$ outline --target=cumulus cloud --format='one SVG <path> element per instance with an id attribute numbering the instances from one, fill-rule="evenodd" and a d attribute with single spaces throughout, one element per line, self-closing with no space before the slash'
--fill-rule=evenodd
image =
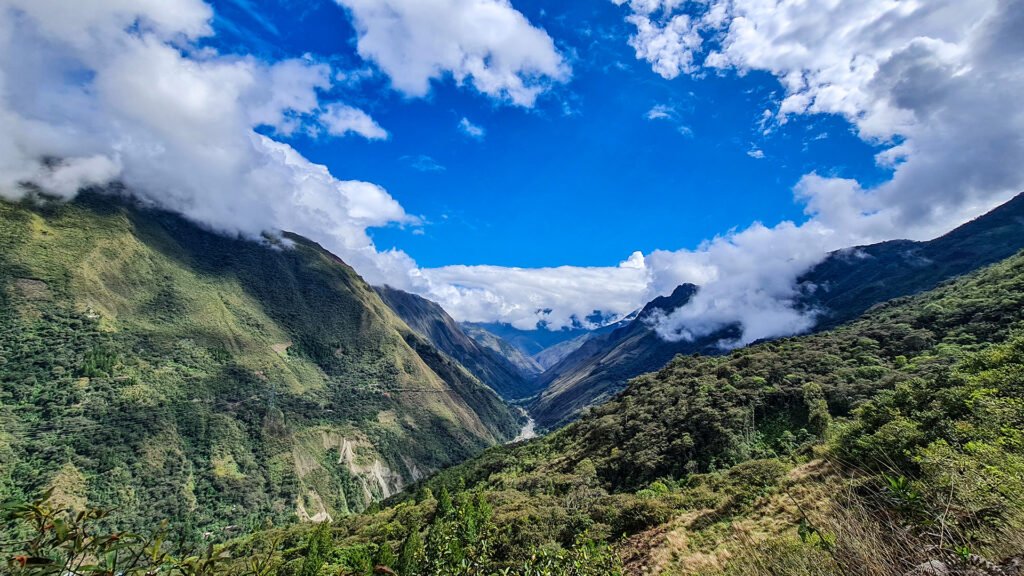
<path id="1" fill-rule="evenodd" d="M 0 195 L 17 199 L 35 188 L 69 199 L 83 187 L 120 181 L 141 201 L 180 213 L 212 229 L 256 238 L 265 231 L 290 230 L 318 239 L 372 279 L 380 280 L 414 265 L 401 253 L 378 252 L 366 232 L 367 227 L 416 223 L 389 194 L 375 184 L 336 180 L 324 167 L 311 164 L 288 145 L 256 132 L 261 126 L 276 135 L 287 135 L 300 128 L 337 134 L 356 132 L 370 138 L 384 137 L 383 131 L 365 114 L 341 104 L 320 102 L 319 91 L 330 86 L 330 67 L 304 58 L 269 63 L 248 57 L 227 56 L 196 47 L 199 40 L 210 34 L 211 8 L 199 0 L 0 0 Z"/>
<path id="2" fill-rule="evenodd" d="M 465 135 L 478 140 L 482 140 L 486 134 L 486 130 L 482 127 L 473 123 L 467 118 L 463 116 L 458 125 L 459 130 Z"/>
<path id="3" fill-rule="evenodd" d="M 637 32 L 630 40 L 630 45 L 634 48 L 637 58 L 647 60 L 652 66 L 653 70 L 666 79 L 672 79 L 683 73 L 695 73 L 694 53 L 701 47 L 703 40 L 690 16 L 683 14 L 675 15 L 660 23 L 648 15 L 634 14 L 626 19 L 636 27 Z"/>
<path id="4" fill-rule="evenodd" d="M 876 0 L 857 2 L 807 2 L 803 0 L 715 0 L 688 3 L 658 0 L 611 0 L 630 9 L 626 19 L 637 27 L 630 43 L 655 72 L 669 79 L 685 73 L 766 71 L 777 77 L 786 93 L 776 109 L 766 111 L 762 128 L 766 133 L 798 114 L 835 114 L 849 121 L 863 140 L 884 147 L 875 160 L 894 171 L 891 179 L 868 188 L 852 180 L 808 174 L 794 188 L 796 200 L 803 203 L 809 220 L 802 224 L 784 223 L 770 229 L 758 224 L 714 240 L 694 251 L 656 252 L 647 257 L 656 291 L 664 294 L 679 279 L 705 286 L 691 304 L 667 316 L 658 328 L 667 338 L 692 338 L 736 322 L 744 326 L 742 342 L 805 330 L 814 320 L 792 310 L 795 278 L 831 250 L 854 244 L 901 237 L 921 239 L 935 236 L 1009 198 L 1024 187 L 1024 138 L 1024 108 L 1017 97 L 1024 88 L 1024 43 L 1018 34 L 1024 19 L 1024 4 L 1018 0 L 907 2 Z M 759 159 L 764 153 L 754 146 L 747 154 Z M 675 41 L 692 33 L 700 37 Z"/>
<path id="5" fill-rule="evenodd" d="M 1021 1 L 909 3 L 889 0 L 825 3 L 810 11 L 805 0 L 711 0 L 691 4 L 676 0 L 619 0 L 638 30 L 632 41 L 639 57 L 664 77 L 690 73 L 764 70 L 779 78 L 785 97 L 764 119 L 766 131 L 801 114 L 837 114 L 847 119 L 864 139 L 885 147 L 877 162 L 893 169 L 892 179 L 874 186 L 812 173 L 804 176 L 793 190 L 807 214 L 806 222 L 751 226 L 711 240 L 693 250 L 637 253 L 616 266 L 527 269 L 481 266 L 420 267 L 403 251 L 377 249 L 367 233 L 368 227 L 422 224 L 377 184 L 334 179 L 326 167 L 312 164 L 282 140 L 297 132 L 384 139 L 388 133 L 365 112 L 322 97 L 341 76 L 327 65 L 305 58 L 268 62 L 249 57 L 223 55 L 199 45 L 211 32 L 211 7 L 199 0 L 0 0 L 0 194 L 13 199 L 26 193 L 26 183 L 67 199 L 81 187 L 122 181 L 140 200 L 178 212 L 215 230 L 255 237 L 266 231 L 289 230 L 314 238 L 355 267 L 367 280 L 414 291 L 438 301 L 460 320 L 505 320 L 525 329 L 541 322 L 558 328 L 593 313 L 625 314 L 685 281 L 703 286 L 691 304 L 666 316 L 657 328 L 665 338 L 694 338 L 738 322 L 744 326 L 740 343 L 805 330 L 814 320 L 793 310 L 794 279 L 829 250 L 900 236 L 927 238 L 989 208 L 1024 186 L 1024 109 L 1017 102 L 1024 89 Z M 428 94 L 431 82 L 448 76 L 494 98 L 528 107 L 552 83 L 567 80 L 570 72 L 548 35 L 531 24 L 505 0 L 339 0 L 355 17 L 359 53 L 391 78 L 394 87 L 412 97 Z M 484 137 L 484 130 L 465 118 L 458 124 L 469 136 Z M 647 117 L 663 121 L 670 110 L 654 108 Z"/>
<path id="6" fill-rule="evenodd" d="M 224 55 L 198 45 L 210 33 L 211 7 L 199 0 L 0 0 L 0 196 L 17 199 L 35 189 L 70 199 L 84 186 L 102 186 L 118 180 L 140 201 L 177 212 L 214 230 L 256 238 L 265 232 L 289 230 L 314 239 L 355 267 L 368 281 L 418 292 L 442 302 L 465 319 L 505 319 L 532 328 L 540 320 L 555 326 L 587 316 L 595 310 L 633 307 L 646 284 L 639 254 L 608 274 L 599 269 L 510 270 L 487 267 L 456 267 L 423 270 L 403 251 L 377 249 L 366 231 L 369 227 L 422 224 L 381 187 L 369 182 L 338 180 L 325 167 L 309 161 L 281 139 L 297 132 L 334 136 L 357 134 L 370 139 L 385 139 L 388 133 L 366 113 L 341 102 L 322 102 L 323 91 L 348 78 L 315 61 L 301 58 L 268 63 L 254 58 Z M 423 171 L 444 169 L 429 157 L 416 157 L 410 164 Z M 483 138 L 484 130 L 465 119 L 459 126 L 470 136 Z M 497 17 L 508 18 L 506 4 L 491 3 Z M 488 58 L 498 67 L 500 46 Z"/>
<path id="7" fill-rule="evenodd" d="M 558 52 L 550 35 L 533 25 L 506 0 L 335 0 L 351 12 L 358 35 L 357 49 L 363 58 L 375 62 L 390 79 L 396 89 L 410 96 L 421 97 L 427 95 L 432 81 L 451 76 L 457 83 L 468 83 L 481 93 L 522 106 L 532 107 L 537 97 L 553 83 L 568 81 L 571 69 Z"/>
<path id="8" fill-rule="evenodd" d="M 463 321 L 503 321 L 522 329 L 533 329 L 540 323 L 554 328 L 586 323 L 586 318 L 598 310 L 607 314 L 624 314 L 639 307 L 650 283 L 643 255 L 637 251 L 615 267 L 594 267 L 514 268 L 491 266 L 450 266 L 423 270 L 421 290 L 444 305 L 448 312 Z"/>

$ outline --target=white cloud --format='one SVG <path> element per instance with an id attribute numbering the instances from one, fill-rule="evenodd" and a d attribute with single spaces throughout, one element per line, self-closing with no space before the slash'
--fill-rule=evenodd
<path id="1" fill-rule="evenodd" d="M 633 14 L 626 19 L 636 27 L 637 32 L 630 40 L 630 44 L 636 52 L 636 58 L 647 60 L 652 66 L 653 70 L 666 79 L 676 78 L 680 73 L 690 73 L 695 71 L 694 54 L 702 46 L 702 39 L 694 22 L 685 14 L 675 15 L 662 22 L 655 20 L 644 14 Z"/>
<path id="2" fill-rule="evenodd" d="M 467 118 L 463 117 L 458 124 L 459 131 L 472 138 L 480 140 L 484 138 L 486 134 L 486 130 L 482 127 L 473 123 Z"/>
<path id="3" fill-rule="evenodd" d="M 382 140 L 388 138 L 388 133 L 364 111 L 339 103 L 328 104 L 318 118 L 325 127 L 330 135 L 337 136 L 343 136 L 349 133 L 354 133 L 370 140 Z"/>
<path id="4" fill-rule="evenodd" d="M 122 181 L 141 200 L 176 212 L 213 229 L 257 238 L 263 231 L 289 230 L 315 238 L 376 282 L 397 274 L 406 275 L 414 265 L 403 253 L 377 251 L 366 232 L 367 227 L 416 223 L 389 194 L 375 184 L 336 180 L 324 167 L 311 164 L 289 146 L 257 134 L 254 129 L 264 125 L 278 134 L 288 134 L 299 128 L 340 132 L 339 124 L 373 138 L 382 132 L 372 121 L 335 104 L 322 105 L 317 91 L 330 86 L 330 67 L 303 59 L 268 63 L 247 57 L 223 56 L 195 44 L 210 31 L 211 9 L 200 0 L 0 0 L 0 195 L 13 199 L 26 194 L 26 182 L 68 199 L 83 186 Z"/>
<path id="5" fill-rule="evenodd" d="M 676 118 L 676 112 L 674 108 L 670 106 L 662 104 L 659 104 L 652 107 L 645 115 L 646 119 L 651 120 L 666 120 Z"/>
<path id="6" fill-rule="evenodd" d="M 765 153 L 760 149 L 755 146 L 748 150 L 747 153 L 748 156 L 755 159 L 765 159 Z"/>
<path id="7" fill-rule="evenodd" d="M 532 329 L 541 321 L 555 328 L 581 322 L 596 310 L 624 315 L 641 305 L 650 281 L 642 254 L 637 252 L 615 267 L 512 268 L 495 266 L 451 266 L 422 270 L 422 283 L 417 289 L 439 302 L 457 319 L 471 321 L 504 321 L 523 329 Z"/>
<path id="8" fill-rule="evenodd" d="M 692 137 L 693 133 L 692 129 L 681 121 L 679 112 L 674 106 L 663 104 L 659 104 L 652 107 L 645 115 L 646 119 L 652 121 L 664 121 L 675 125 L 677 131 L 682 135 L 686 137 Z"/>
<path id="9" fill-rule="evenodd" d="M 412 169 L 422 172 L 441 172 L 446 171 L 446 167 L 437 162 L 434 158 L 426 155 L 419 155 L 415 156 L 403 156 L 401 159 L 409 165 Z"/>
<path id="10" fill-rule="evenodd" d="M 421 223 L 374 183 L 338 180 L 284 143 L 254 132 L 269 126 L 275 139 L 302 129 L 383 139 L 387 133 L 366 114 L 342 104 L 321 102 L 321 93 L 339 77 L 328 66 L 302 58 L 270 63 L 247 57 L 225 56 L 198 45 L 210 31 L 211 9 L 199 0 L 0 0 L 0 194 L 16 198 L 27 181 L 68 198 L 81 186 L 123 180 L 138 197 L 216 229 L 255 237 L 267 230 L 291 230 L 320 241 L 374 283 L 387 283 L 437 299 L 459 319 L 508 321 L 525 328 L 544 320 L 557 327 L 597 311 L 625 314 L 686 280 L 704 286 L 692 305 L 667 316 L 660 330 L 671 339 L 699 335 L 738 320 L 744 324 L 744 341 L 803 330 L 812 319 L 792 311 L 793 279 L 830 249 L 899 236 L 928 237 L 986 209 L 1024 186 L 1024 111 L 1017 102 L 1024 88 L 1021 3 L 981 0 L 969 6 L 951 0 L 923 3 L 882 0 L 830 3 L 809 11 L 805 1 L 713 0 L 705 13 L 679 20 L 680 1 L 634 0 L 628 4 L 651 34 L 637 33 L 638 52 L 662 75 L 717 70 L 766 70 L 781 80 L 786 99 L 768 115 L 765 130 L 798 114 L 827 113 L 845 116 L 865 139 L 888 146 L 877 160 L 894 168 L 893 179 L 875 187 L 808 173 L 794 189 L 809 217 L 805 224 L 755 225 L 710 241 L 694 250 L 635 255 L 617 266 L 528 269 L 480 266 L 422 269 L 403 251 L 376 249 L 366 228 Z M 391 77 L 395 87 L 413 96 L 428 93 L 430 81 L 450 75 L 488 95 L 527 106 L 552 82 L 567 79 L 570 73 L 548 37 L 502 0 L 343 0 L 356 18 L 361 53 Z M 459 128 L 481 137 L 485 132 L 464 118 Z"/>
<path id="11" fill-rule="evenodd" d="M 709 242 L 697 250 L 649 255 L 656 292 L 665 293 L 678 279 L 703 280 L 704 288 L 692 304 L 667 317 L 661 327 L 667 338 L 706 334 L 729 323 L 742 322 L 746 332 L 741 341 L 799 331 L 814 321 L 791 310 L 794 279 L 831 249 L 897 237 L 930 238 L 990 208 L 1024 188 L 1024 109 L 1018 97 L 1024 90 L 1024 42 L 1019 32 L 1024 22 L 1024 3 L 1017 0 L 907 2 L 901 1 L 712 0 L 685 4 L 688 14 L 676 13 L 684 3 L 653 0 L 632 0 L 627 18 L 637 29 L 630 41 L 640 59 L 650 61 L 653 71 L 669 79 L 683 73 L 699 74 L 706 70 L 766 71 L 778 78 L 786 94 L 777 109 L 766 111 L 761 128 L 766 133 L 798 114 L 836 114 L 848 119 L 863 140 L 886 147 L 877 157 L 878 164 L 893 169 L 893 178 L 867 189 L 855 181 L 807 174 L 795 188 L 796 200 L 805 204 L 809 220 L 801 225 L 784 223 L 770 229 L 759 225 Z M 675 41 L 672 30 L 679 17 L 689 17 L 679 34 L 698 34 L 702 40 Z M 763 152 L 755 146 L 747 154 L 763 158 Z"/>
<path id="12" fill-rule="evenodd" d="M 506 0 L 335 0 L 350 11 L 358 34 L 357 48 L 361 56 L 376 63 L 390 78 L 394 87 L 407 95 L 421 97 L 429 94 L 431 82 L 450 76 L 458 83 L 468 83 L 481 93 L 522 106 L 532 107 L 537 97 L 553 83 L 568 81 L 571 71 L 546 32 L 534 26 Z"/>

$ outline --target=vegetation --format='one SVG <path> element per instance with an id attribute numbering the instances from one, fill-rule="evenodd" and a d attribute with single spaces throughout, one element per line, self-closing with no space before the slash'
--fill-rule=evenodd
<path id="1" fill-rule="evenodd" d="M 942 282 L 1008 258 L 1024 248 L 1024 197 L 1024 193 L 1013 200 L 941 237 L 927 242 L 893 241 L 835 252 L 801 278 L 802 291 L 799 306 L 817 312 L 817 330 L 832 328 L 855 319 L 875 304 L 933 289 Z M 668 342 L 657 336 L 645 317 L 655 310 L 672 311 L 686 302 L 698 290 L 694 285 L 681 285 L 669 296 L 660 297 L 649 303 L 636 320 L 610 333 L 594 337 L 539 378 L 544 391 L 530 409 L 540 428 L 553 429 L 575 420 L 584 408 L 601 404 L 622 390 L 629 379 L 661 368 L 677 354 L 722 354 L 718 342 L 738 338 L 737 326 L 731 326 L 701 338 Z"/>
<path id="2" fill-rule="evenodd" d="M 537 441 L 489 451 L 428 481 L 429 488 L 467 486 L 490 493 L 498 517 L 519 536 L 506 552 L 511 558 L 544 546 L 569 546 L 579 534 L 616 544 L 630 570 L 645 566 L 676 574 L 720 570 L 736 574 L 787 574 L 805 565 L 828 574 L 904 574 L 921 564 L 1006 560 L 1022 552 L 1024 425 L 1024 255 L 1019 255 L 971 276 L 949 283 L 932 292 L 879 305 L 863 318 L 830 332 L 760 344 L 719 357 L 679 356 L 661 371 L 635 379 L 621 396 L 583 416 L 577 423 Z"/>
<path id="3" fill-rule="evenodd" d="M 88 196 L 71 204 L 0 204 L 0 498 L 28 500 L 49 488 L 57 507 L 110 509 L 97 523 L 110 527 L 154 526 L 163 518 L 196 539 L 209 530 L 222 537 L 271 522 L 334 517 L 362 509 L 427 472 L 458 462 L 487 446 L 516 435 L 519 419 L 490 390 L 407 328 L 351 269 L 311 242 L 297 237 L 256 242 L 206 232 L 173 215 L 135 208 L 111 199 Z"/>
<path id="4" fill-rule="evenodd" d="M 490 449 L 462 464 L 446 469 L 359 514 L 335 515 L 330 523 L 259 526 L 247 534 L 215 534 L 201 554 L 168 547 L 166 571 L 181 570 L 184 562 L 206 562 L 210 574 L 303 575 L 396 573 L 402 575 L 508 574 L 539 575 L 639 574 L 892 576 L 910 574 L 1007 574 L 1018 568 L 1024 552 L 1024 253 L 920 295 L 880 304 L 856 321 L 824 333 L 758 344 L 723 356 L 678 356 L 660 371 L 634 379 L 619 397 L 584 414 L 577 422 L 542 439 Z M 16 536 L 7 556 L 16 570 L 28 571 L 30 558 L 49 558 L 32 566 L 65 566 L 72 555 L 54 521 L 36 521 L 39 513 L 20 504 L 7 530 Z M 66 330 L 73 384 L 85 369 L 118 377 L 140 360 L 126 360 L 122 331 L 104 331 L 102 323 Z M 51 438 L 48 442 L 77 458 L 38 460 L 53 473 L 51 501 L 71 508 L 85 460 Z M 15 288 L 17 318 L 40 318 L 45 311 L 28 306 L 35 284 Z M 26 397 L 61 398 L 61 387 L 11 388 Z M 30 421 L 49 421 L 45 407 L 79 404 L 18 400 L 35 411 Z M 249 463 L 219 458 L 224 478 L 237 470 L 250 477 Z M 3 479 L 22 498 L 32 493 L 18 484 L 21 474 L 4 469 Z M 106 536 L 81 542 L 107 542 L 117 512 L 95 520 Z M 427 362 L 434 374 L 445 374 L 445 356 Z M 18 356 L 17 369 L 42 377 L 33 364 Z M 7 451 L 21 429 L 4 425 Z M 5 424 L 18 422 L 5 396 Z M 152 537 L 129 541 L 152 550 Z M 111 553 L 85 553 L 90 561 Z M 103 440 L 117 448 L 120 436 Z"/>

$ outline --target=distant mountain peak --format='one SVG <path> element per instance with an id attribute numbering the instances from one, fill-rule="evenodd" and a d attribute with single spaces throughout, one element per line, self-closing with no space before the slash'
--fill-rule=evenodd
<path id="1" fill-rule="evenodd" d="M 687 304 L 699 290 L 699 287 L 691 283 L 685 283 L 676 287 L 670 295 L 666 296 L 659 296 L 652 300 L 644 306 L 638 316 L 640 318 L 646 318 L 656 312 L 668 314 Z"/>

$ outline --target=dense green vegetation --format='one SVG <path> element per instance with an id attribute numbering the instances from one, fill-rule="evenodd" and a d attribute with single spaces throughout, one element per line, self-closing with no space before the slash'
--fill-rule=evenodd
<path id="1" fill-rule="evenodd" d="M 519 419 L 490 390 L 407 328 L 351 269 L 311 242 L 297 237 L 259 243 L 206 232 L 171 214 L 134 208 L 108 198 L 88 196 L 71 204 L 0 205 L 0 498 L 29 498 L 49 488 L 57 505 L 81 509 L 88 505 L 111 509 L 102 522 L 123 527 L 169 519 L 193 538 L 234 525 L 247 528 L 296 519 L 335 517 L 363 508 L 426 473 L 458 462 L 487 446 L 516 435 Z"/>
<path id="2" fill-rule="evenodd" d="M 826 333 L 760 344 L 719 357 L 680 356 L 659 372 L 635 379 L 621 396 L 583 416 L 577 423 L 539 440 L 493 450 L 431 478 L 417 490 L 395 497 L 382 510 L 335 522 L 333 536 L 337 554 L 362 546 L 398 546 L 411 535 L 407 528 L 435 521 L 433 494 L 451 492 L 461 498 L 484 498 L 498 528 L 485 557 L 494 570 L 531 562 L 540 551 L 570 556 L 581 546 L 613 545 L 628 572 L 736 574 L 904 574 L 926 561 L 960 564 L 1006 562 L 1024 550 L 1024 442 L 1024 258 L 1023 254 L 926 294 L 879 305 L 861 320 Z M 413 574 L 474 573 L 432 567 Z M 295 562 L 284 552 L 277 562 Z"/>
<path id="3" fill-rule="evenodd" d="M 926 293 L 879 304 L 858 320 L 823 333 L 762 343 L 721 356 L 678 356 L 658 372 L 635 378 L 620 396 L 587 412 L 574 424 L 538 440 L 494 448 L 437 474 L 359 514 L 334 516 L 332 523 L 263 526 L 247 535 L 216 535 L 206 552 L 161 548 L 154 556 L 167 573 L 312 575 L 394 573 L 404 576 L 472 574 L 573 575 L 577 574 L 828 575 L 905 575 L 926 564 L 939 573 L 1009 574 L 1024 552 L 1024 254 L 1020 254 Z M 74 555 L 51 522 L 38 522 L 41 508 L 13 507 L 9 530 L 23 539 L 9 550 L 12 570 L 45 575 Z M 69 369 L 117 378 L 126 369 L 120 332 L 103 331 L 102 324 L 68 332 L 76 360 Z M 67 505 L 70 474 L 59 467 L 50 502 Z M 37 313 L 24 304 L 38 284 L 20 284 L 17 309 L 25 318 Z M 438 355 L 426 363 L 444 379 L 447 358 Z M 18 475 L 5 471 L 4 481 L 17 489 Z M 405 335 L 414 350 L 421 340 Z M 98 523 L 104 527 L 115 524 L 109 516 Z"/>

